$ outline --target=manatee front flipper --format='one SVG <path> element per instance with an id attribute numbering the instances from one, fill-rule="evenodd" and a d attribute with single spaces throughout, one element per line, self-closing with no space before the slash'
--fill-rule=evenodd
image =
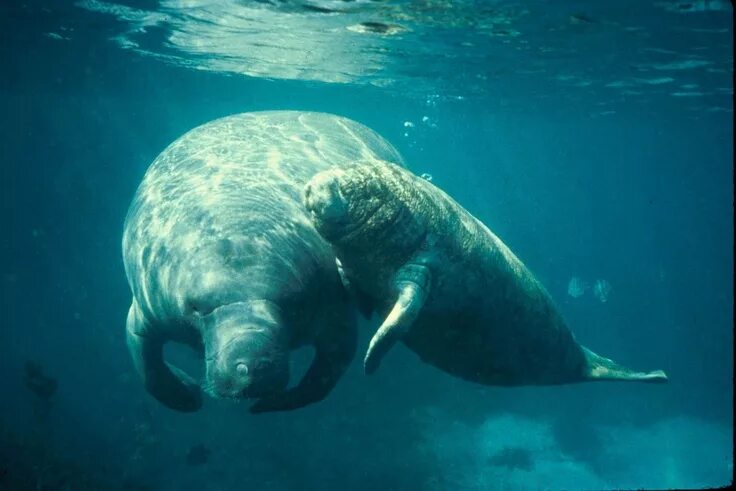
<path id="1" fill-rule="evenodd" d="M 638 372 L 622 366 L 609 359 L 599 355 L 582 346 L 587 362 L 586 372 L 584 375 L 586 380 L 593 381 L 613 381 L 611 380 L 656 383 L 664 383 L 668 381 L 668 378 L 664 371 L 658 370 L 647 372 Z"/>
<path id="2" fill-rule="evenodd" d="M 143 379 L 147 391 L 163 404 L 172 409 L 184 412 L 192 412 L 198 410 L 202 404 L 202 398 L 199 386 L 189 375 L 177 368 L 163 361 L 163 346 L 165 339 L 155 332 L 143 318 L 134 300 L 130 308 L 127 319 L 127 344 L 137 371 Z"/>
<path id="3" fill-rule="evenodd" d="M 347 309 L 332 306 L 332 311 L 326 315 L 325 324 L 326 328 L 322 331 L 315 342 L 315 355 L 311 365 L 302 379 L 297 386 L 267 397 L 261 398 L 248 409 L 252 413 L 257 413 L 293 410 L 322 400 L 330 393 L 341 377 L 354 357 L 357 345 L 357 329 L 354 317 L 348 314 Z"/>
<path id="4" fill-rule="evenodd" d="M 398 298 L 392 309 L 371 340 L 364 361 L 364 370 L 368 375 L 375 372 L 383 358 L 398 340 L 406 334 L 418 316 L 429 294 L 431 286 L 431 271 L 428 265 L 433 261 L 434 257 L 431 253 L 423 252 L 415 258 L 400 268 L 395 275 L 393 283 L 395 288 L 398 292 Z"/>

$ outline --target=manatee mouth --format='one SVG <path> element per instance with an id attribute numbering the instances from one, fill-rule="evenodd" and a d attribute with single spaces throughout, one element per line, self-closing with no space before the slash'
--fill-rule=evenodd
<path id="1" fill-rule="evenodd" d="M 254 390 L 249 388 L 237 390 L 226 387 L 219 386 L 212 382 L 208 382 L 202 385 L 202 390 L 211 397 L 218 399 L 230 400 L 232 401 L 239 402 L 245 400 L 255 400 L 275 394 L 279 393 L 283 390 L 276 387 L 265 387 L 258 390 Z"/>
<path id="2" fill-rule="evenodd" d="M 288 383 L 288 361 L 275 357 L 262 356 L 258 358 L 234 358 L 226 357 L 223 364 L 213 361 L 209 363 L 203 388 L 210 396 L 234 400 L 259 398 L 282 391 Z"/>
<path id="3" fill-rule="evenodd" d="M 213 397 L 233 399 L 257 398 L 283 389 L 288 382 L 288 352 L 283 334 L 283 327 L 277 306 L 267 301 L 245 301 L 223 305 L 213 310 L 211 314 L 203 317 L 203 337 L 205 349 L 205 363 L 206 369 L 204 390 Z"/>

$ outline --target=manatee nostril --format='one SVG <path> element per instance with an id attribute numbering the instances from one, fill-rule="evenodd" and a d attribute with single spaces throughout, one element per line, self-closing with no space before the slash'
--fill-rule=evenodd
<path id="1" fill-rule="evenodd" d="M 244 376 L 248 375 L 249 371 L 249 369 L 247 365 L 246 364 L 242 362 L 238 362 L 236 365 L 236 373 L 240 376 Z"/>

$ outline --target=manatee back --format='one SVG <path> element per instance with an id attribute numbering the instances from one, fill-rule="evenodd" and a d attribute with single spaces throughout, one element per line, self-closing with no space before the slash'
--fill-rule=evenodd
<path id="1" fill-rule="evenodd" d="M 166 175 L 168 179 L 181 173 L 190 174 L 203 165 L 220 166 L 231 164 L 254 171 L 260 179 L 269 176 L 300 187 L 315 173 L 333 166 L 343 166 L 356 161 L 380 159 L 402 164 L 402 158 L 393 146 L 371 129 L 347 118 L 325 113 L 290 111 L 264 111 L 238 114 L 218 119 L 194 128 L 175 141 L 161 153 L 148 170 L 144 181 L 159 174 Z"/>
<path id="2" fill-rule="evenodd" d="M 440 188 L 404 169 L 383 163 L 376 163 L 352 170 L 341 177 L 341 195 L 370 209 L 367 219 L 358 220 L 362 227 L 339 239 L 338 255 L 351 276 L 352 282 L 371 295 L 381 315 L 386 316 L 396 301 L 393 279 L 397 270 L 424 250 L 432 251 L 431 290 L 422 310 L 403 340 L 422 360 L 458 377 L 490 385 L 552 384 L 582 379 L 585 363 L 585 357 L 547 291 L 531 272 L 493 232 Z M 380 206 L 372 209 L 367 205 L 380 200 Z"/>
<path id="3" fill-rule="evenodd" d="M 221 196 L 229 196 L 232 189 L 257 192 L 277 190 L 291 194 L 290 200 L 300 200 L 302 187 L 313 174 L 333 166 L 343 167 L 357 161 L 386 160 L 404 165 L 401 156 L 387 141 L 367 127 L 349 119 L 329 114 L 291 111 L 268 111 L 239 114 L 221 118 L 192 129 L 167 147 L 154 161 L 147 171 L 131 205 L 126 223 L 138 218 L 137 212 L 143 207 L 154 208 L 163 212 L 185 202 L 187 197 L 198 201 L 202 192 L 214 191 Z M 277 204 L 280 199 L 271 199 L 267 192 L 262 198 Z"/>
<path id="4" fill-rule="evenodd" d="M 283 281 L 301 282 L 295 264 L 318 266 L 332 260 L 330 249 L 312 227 L 301 202 L 302 187 L 315 172 L 334 166 L 343 167 L 358 161 L 381 159 L 402 163 L 400 155 L 389 143 L 367 127 L 345 118 L 329 114 L 291 111 L 275 111 L 238 114 L 213 121 L 193 129 L 169 145 L 149 167 L 132 201 L 126 220 L 123 241 L 124 264 L 131 288 L 139 300 L 157 295 L 161 289 L 183 288 L 179 275 L 182 270 L 215 270 L 221 265 L 205 263 L 213 256 L 196 253 L 204 248 L 232 251 L 246 262 L 272 263 L 276 257 L 284 264 L 274 267 L 287 274 Z M 151 297 L 151 309 L 155 310 L 157 301 Z"/>

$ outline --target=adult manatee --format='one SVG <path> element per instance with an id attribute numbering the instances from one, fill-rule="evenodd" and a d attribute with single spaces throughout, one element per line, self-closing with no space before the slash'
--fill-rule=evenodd
<path id="1" fill-rule="evenodd" d="M 424 361 L 458 377 L 487 385 L 542 385 L 603 380 L 664 382 L 667 376 L 661 371 L 643 373 L 630 370 L 594 353 L 577 343 L 547 292 L 518 258 L 484 225 L 433 184 L 391 163 L 370 161 L 347 168 L 334 168 L 317 174 L 305 187 L 305 204 L 319 233 L 333 245 L 347 282 L 374 306 L 385 320 L 371 340 L 365 359 L 366 373 L 376 370 L 382 358 L 397 340 L 401 340 Z"/>
<path id="2" fill-rule="evenodd" d="M 356 160 L 383 159 L 402 162 L 396 150 L 373 131 L 353 121 L 329 114 L 284 111 L 247 113 L 222 118 L 193 129 L 167 147 L 149 167 L 133 199 L 124 225 L 123 250 L 125 269 L 133 297 L 126 322 L 129 351 L 149 393 L 168 407 L 182 411 L 193 411 L 201 407 L 201 386 L 183 371 L 163 361 L 163 343 L 173 341 L 187 344 L 205 355 L 205 390 L 214 397 L 258 399 L 251 412 L 289 410 L 322 400 L 335 385 L 354 355 L 356 339 L 354 322 L 330 246 L 317 234 L 302 205 L 301 196 L 305 182 L 315 173 L 333 166 L 341 167 Z M 309 370 L 297 385 L 289 389 L 289 351 L 304 345 L 314 345 L 315 355 Z"/>

